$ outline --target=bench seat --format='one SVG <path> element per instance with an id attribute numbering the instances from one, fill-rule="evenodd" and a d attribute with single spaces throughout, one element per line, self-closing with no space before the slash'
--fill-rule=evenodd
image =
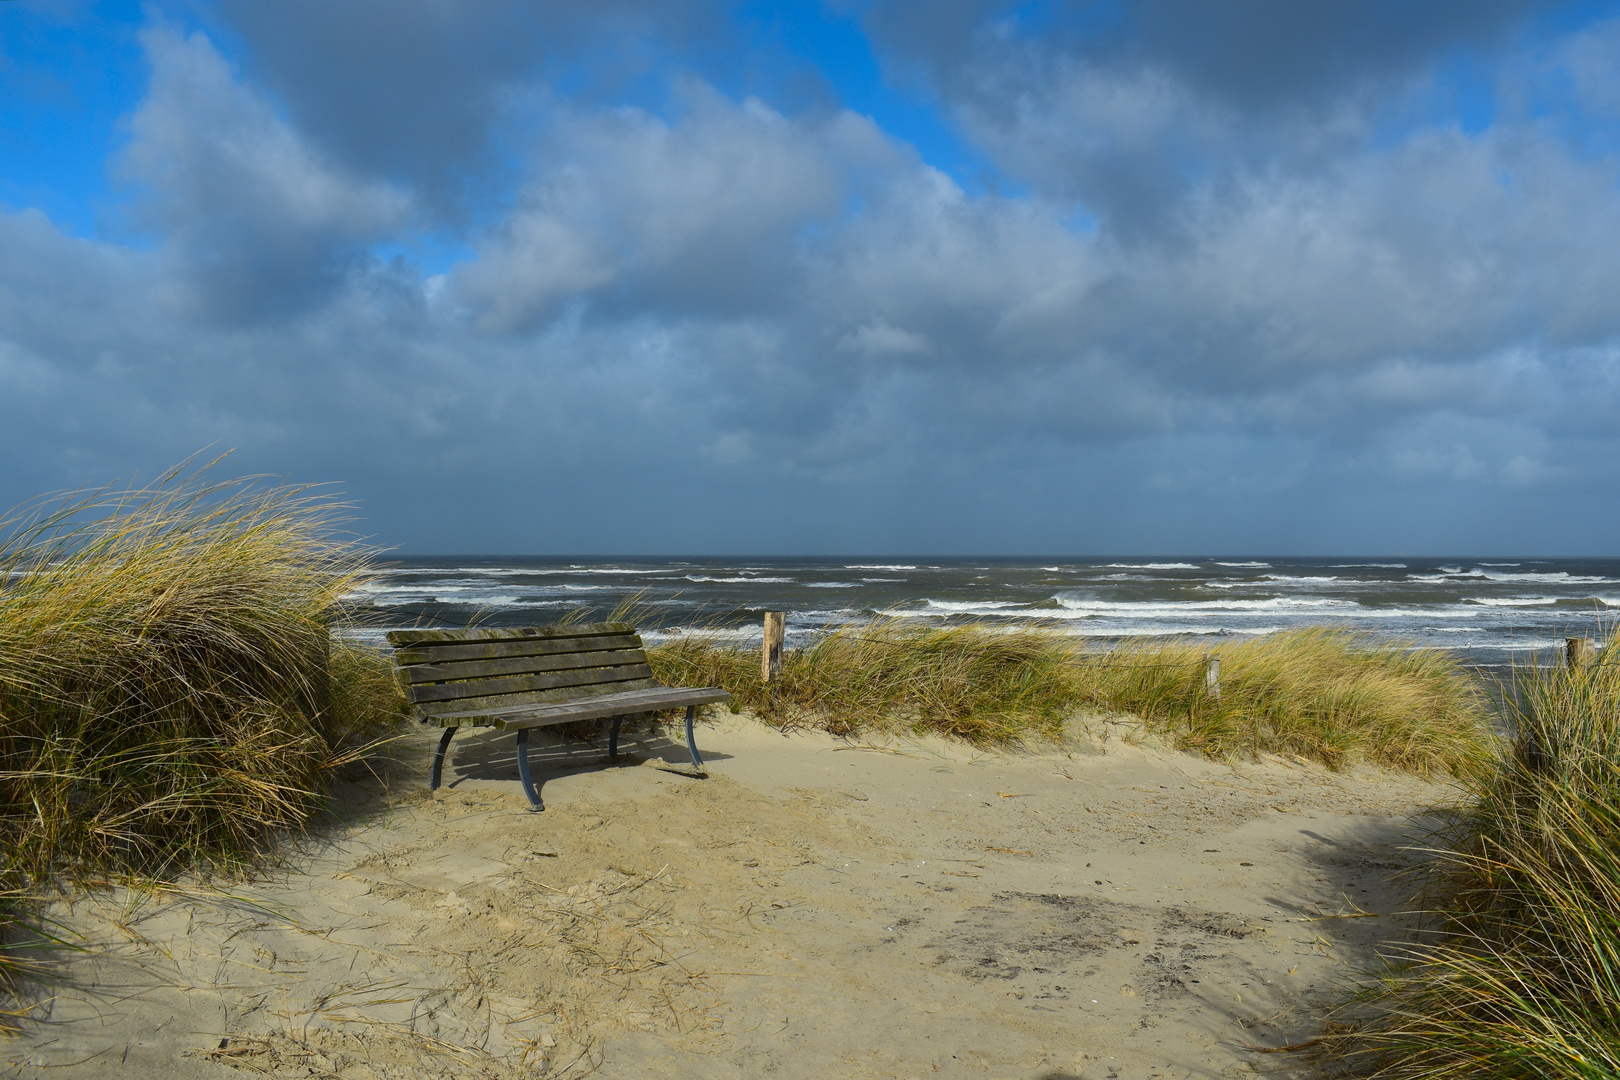
<path id="1" fill-rule="evenodd" d="M 544 809 L 528 765 L 528 732 L 534 728 L 590 719 L 611 719 L 609 759 L 616 759 L 620 727 L 625 717 L 684 706 L 687 744 L 695 769 L 705 771 L 693 733 L 697 706 L 729 700 L 728 692 L 714 687 L 685 688 L 664 686 L 653 677 L 640 636 L 629 623 L 602 623 L 555 626 L 393 631 L 386 636 L 394 649 L 395 672 L 420 721 L 445 728 L 432 764 L 430 783 L 435 790 L 441 782 L 443 760 L 455 733 L 463 727 L 489 727 L 516 731 L 520 780 L 533 811 Z"/>

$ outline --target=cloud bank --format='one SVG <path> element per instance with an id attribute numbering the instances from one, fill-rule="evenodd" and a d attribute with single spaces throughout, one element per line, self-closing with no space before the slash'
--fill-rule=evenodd
<path id="1" fill-rule="evenodd" d="M 1616 519 L 1620 224 L 1618 18 L 1553 19 L 1540 4 L 1333 5 L 1148 3 L 1027 9 L 988 4 L 874 4 L 855 11 L 890 90 L 935 111 L 985 165 L 973 175 L 926 157 L 904 133 L 824 95 L 801 108 L 733 84 L 746 36 L 728 10 L 660 5 L 313 4 L 281 8 L 225 3 L 194 24 L 152 9 L 138 35 L 150 75 L 106 164 L 125 209 L 98 237 L 75 236 L 27 205 L 0 212 L 0 500 L 157 469 L 206 444 L 240 447 L 234 467 L 344 482 L 380 542 L 438 552 L 1096 552 L 1609 551 Z"/>

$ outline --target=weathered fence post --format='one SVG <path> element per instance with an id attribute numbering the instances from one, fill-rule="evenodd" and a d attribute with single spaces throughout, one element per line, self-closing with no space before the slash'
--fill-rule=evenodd
<path id="1" fill-rule="evenodd" d="M 1204 682 L 1206 693 L 1214 702 L 1219 703 L 1221 694 L 1220 689 L 1220 661 L 1218 656 L 1207 655 L 1205 659 L 1205 669 Z"/>
<path id="2" fill-rule="evenodd" d="M 1591 639 L 1581 638 L 1566 638 L 1566 667 L 1572 670 L 1577 670 L 1583 667 L 1592 659 L 1594 651 L 1594 643 Z"/>
<path id="3" fill-rule="evenodd" d="M 764 612 L 763 621 L 762 681 L 768 683 L 773 682 L 781 676 L 783 644 L 785 635 L 785 612 Z"/>

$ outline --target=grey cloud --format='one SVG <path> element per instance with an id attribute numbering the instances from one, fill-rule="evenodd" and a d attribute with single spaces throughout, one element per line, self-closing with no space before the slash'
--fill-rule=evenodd
<path id="1" fill-rule="evenodd" d="M 364 257 L 368 247 L 408 219 L 409 199 L 387 183 L 354 175 L 323 159 L 260 98 L 234 80 L 223 59 L 206 38 L 157 27 L 142 36 L 153 70 L 150 94 L 131 120 L 131 140 L 123 154 L 123 175 L 144 188 L 137 215 L 164 240 L 205 311 L 228 320 L 251 319 L 316 303 Z"/>
<path id="2" fill-rule="evenodd" d="M 267 5 L 246 0 L 224 0 L 225 27 L 245 40 L 253 73 L 286 104 L 300 130 L 325 153 L 355 169 L 392 179 L 415 191 L 428 209 L 460 223 L 508 177 L 501 138 L 513 116 L 525 117 L 532 97 L 544 98 L 547 78 L 562 78 L 573 89 L 609 96 L 662 62 L 664 51 L 724 34 L 725 23 L 714 4 L 615 0 L 532 2 L 525 0 L 354 0 L 337 4 L 314 0 Z"/>
<path id="3" fill-rule="evenodd" d="M 1536 124 L 1509 123 L 1475 137 L 1439 128 L 1305 172 L 1243 167 L 1193 181 L 1176 201 L 1178 243 L 1132 243 L 1080 221 L 1060 194 L 972 195 L 864 117 L 828 111 L 793 116 L 686 81 L 673 114 L 556 100 L 531 119 L 516 197 L 453 270 L 434 279 L 366 255 L 376 238 L 407 238 L 424 224 L 404 189 L 336 155 L 232 72 L 205 39 L 156 30 L 153 91 L 133 122 L 127 168 L 147 187 L 155 250 L 69 239 L 36 212 L 0 216 L 0 451 L 21 464 L 0 481 L 0 503 L 142 462 L 148 473 L 207 443 L 242 446 L 238 467 L 349 481 L 379 535 L 421 550 L 943 550 L 1100 550 L 1331 550 L 1474 546 L 1491 515 L 1615 479 L 1611 467 L 1568 462 L 1616 452 L 1620 326 L 1609 302 L 1620 266 L 1615 164 L 1578 153 Z M 1113 128 L 1155 139 L 1223 123 L 1167 78 L 1161 103 L 1130 121 L 1147 89 L 1123 82 Z M 1552 536 L 1546 523 L 1497 527 L 1503 545 Z M 1063 103 L 1031 100 L 1032 115 L 1055 116 Z"/>
<path id="4" fill-rule="evenodd" d="M 1194 0 L 1151 0 L 1131 6 L 1127 20 L 1143 56 L 1170 65 L 1200 89 L 1217 93 L 1249 108 L 1290 108 L 1386 78 L 1405 78 L 1441 52 L 1462 47 L 1487 47 L 1497 44 L 1532 14 L 1550 10 L 1544 0 L 1432 0 L 1418 5 L 1400 0 L 1332 0 L 1304 4 L 1286 0 L 1250 0 L 1214 5 Z"/>
<path id="5" fill-rule="evenodd" d="M 1324 0 L 1315 4 L 1282 0 L 1230 0 L 1216 5 L 1199 0 L 1128 0 L 1124 3 L 1085 1 L 1060 3 L 1028 17 L 1016 5 L 988 0 L 961 0 L 945 5 L 916 0 L 879 0 L 865 12 L 868 26 L 899 63 L 906 65 L 948 96 L 974 92 L 977 68 L 989 53 L 1038 40 L 1042 52 L 1104 66 L 1166 68 L 1200 92 L 1214 94 L 1245 110 L 1291 109 L 1320 104 L 1323 99 L 1385 79 L 1405 79 L 1442 52 L 1465 47 L 1486 48 L 1499 44 L 1530 17 L 1573 5 L 1536 0 L 1434 0 L 1418 5 L 1395 0 Z"/>
<path id="6" fill-rule="evenodd" d="M 1435 65 L 1464 53 L 1497 56 L 1535 16 L 1548 16 L 1553 8 L 1526 0 L 1450 0 L 1416 6 L 1391 0 L 1303 4 L 1277 0 L 1210 4 L 1192 0 L 1138 0 L 1132 3 L 1070 3 L 1028 17 L 1009 4 L 960 4 L 946 10 L 904 1 L 873 5 L 867 21 L 897 70 L 909 71 L 953 112 L 963 130 L 1007 175 L 1052 197 L 1077 201 L 1121 242 L 1187 243 L 1179 216 L 1182 201 L 1217 190 L 1223 179 L 1249 172 L 1318 174 L 1367 149 L 1379 124 L 1422 101 Z"/>

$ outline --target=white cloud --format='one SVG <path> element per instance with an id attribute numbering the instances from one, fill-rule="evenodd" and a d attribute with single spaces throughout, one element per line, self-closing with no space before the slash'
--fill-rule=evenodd
<path id="1" fill-rule="evenodd" d="M 678 305 L 689 310 L 733 313 L 780 305 L 805 247 L 815 242 L 805 231 L 835 225 L 867 172 L 890 165 L 902 155 L 866 120 L 848 113 L 794 122 L 752 98 L 733 104 L 706 86 L 689 80 L 683 87 L 682 118 L 672 123 L 635 108 L 583 111 L 560 108 L 536 151 L 537 173 L 519 194 L 517 209 L 479 245 L 477 259 L 457 267 L 450 280 L 456 296 L 490 333 L 532 328 L 570 297 L 598 295 L 601 304 Z"/>

